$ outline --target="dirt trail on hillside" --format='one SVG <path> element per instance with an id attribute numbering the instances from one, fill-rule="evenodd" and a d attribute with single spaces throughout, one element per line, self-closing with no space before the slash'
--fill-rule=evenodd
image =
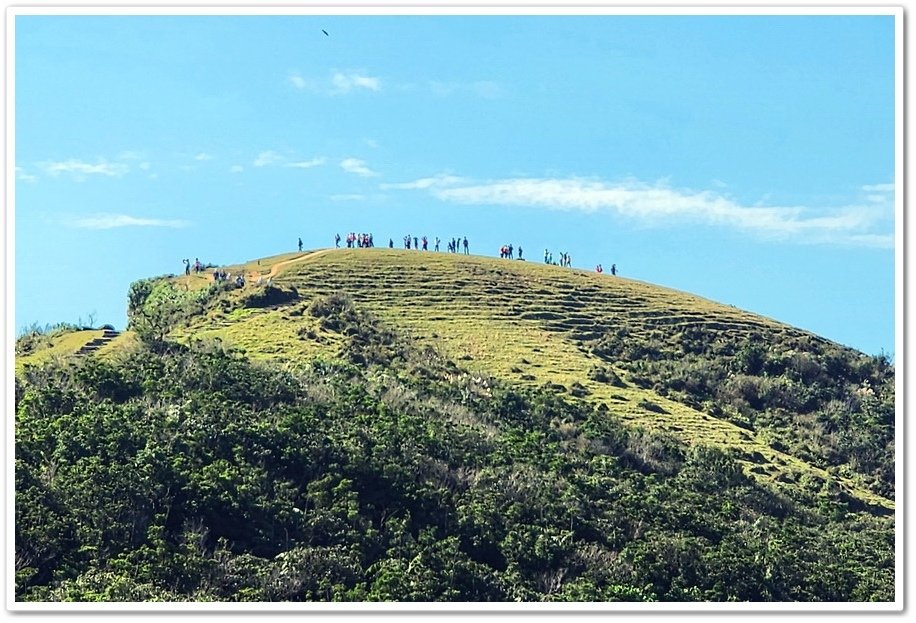
<path id="1" fill-rule="evenodd" d="M 269 278 L 275 277 L 282 269 L 291 264 L 322 256 L 336 249 L 324 249 L 305 253 L 298 257 L 282 261 L 272 265 L 270 271 L 267 276 Z"/>

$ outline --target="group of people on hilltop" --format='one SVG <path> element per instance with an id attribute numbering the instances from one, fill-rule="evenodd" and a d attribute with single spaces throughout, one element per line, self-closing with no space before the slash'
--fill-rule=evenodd
<path id="1" fill-rule="evenodd" d="M 602 264 L 598 264 L 596 267 L 596 272 L 600 274 L 604 272 L 604 270 Z M 612 275 L 616 275 L 617 273 L 616 264 L 612 264 L 610 271 Z"/>
<path id="2" fill-rule="evenodd" d="M 345 237 L 347 248 L 374 248 L 373 234 L 358 233 L 351 233 Z M 414 249 L 428 251 L 430 246 L 430 239 L 426 236 L 419 237 L 408 234 L 403 237 L 403 248 L 409 250 Z M 447 241 L 447 252 L 469 254 L 469 242 L 466 236 L 460 236 Z M 559 253 L 559 262 L 554 261 L 552 252 L 545 248 L 544 263 L 564 267 L 572 267 L 571 254 L 564 252 Z M 500 258 L 524 260 L 522 246 L 515 247 L 511 243 L 500 246 Z M 434 242 L 434 251 L 440 252 L 440 239 L 437 235 Z M 340 248 L 341 238 L 340 234 L 335 234 L 335 247 Z M 600 274 L 604 272 L 603 266 L 599 263 L 595 268 L 595 272 Z M 202 265 L 196 260 L 194 266 L 196 273 L 201 270 Z M 610 274 L 617 276 L 616 264 L 611 265 Z M 185 259 L 186 274 L 190 274 L 190 263 Z M 388 249 L 394 249 L 394 240 L 389 238 Z M 299 237 L 298 248 L 301 253 L 303 242 Z"/>
<path id="3" fill-rule="evenodd" d="M 468 256 L 469 252 L 469 243 L 466 236 L 462 239 L 461 237 L 455 238 L 449 241 L 448 248 L 449 253 L 461 253 L 460 247 L 463 243 L 463 253 Z"/>
<path id="4" fill-rule="evenodd" d="M 426 236 L 419 237 L 408 234 L 403 237 L 403 248 L 407 250 L 417 250 L 428 251 L 430 246 L 430 239 Z M 448 252 L 453 253 L 460 253 L 462 245 L 464 254 L 469 254 L 469 243 L 467 237 L 462 238 L 458 236 L 447 243 Z M 437 235 L 434 241 L 433 251 L 439 252 L 441 240 Z M 392 238 L 389 238 L 389 248 L 394 249 L 394 242 Z"/>
<path id="5" fill-rule="evenodd" d="M 197 257 L 193 265 L 193 269 L 195 273 L 199 273 L 204 270 L 204 266 Z M 192 265 L 188 259 L 182 259 L 185 269 L 184 271 L 186 276 L 191 275 Z"/>
<path id="6" fill-rule="evenodd" d="M 571 267 L 571 258 L 569 254 L 564 252 L 560 252 L 559 263 L 558 265 L 562 267 Z M 550 258 L 550 263 L 554 264 L 552 257 L 552 253 L 547 252 Z"/>
<path id="7" fill-rule="evenodd" d="M 512 244 L 503 245 L 500 249 L 500 257 L 504 259 L 514 259 L 514 255 L 515 251 Z M 523 260 L 523 249 L 520 245 L 517 249 L 518 255 L 518 260 Z"/>
<path id="8" fill-rule="evenodd" d="M 347 235 L 345 240 L 347 248 L 370 248 L 374 247 L 373 235 L 370 233 L 358 233 L 352 232 Z M 335 247 L 339 249 L 341 238 L 339 234 L 335 234 Z"/>
<path id="9" fill-rule="evenodd" d="M 422 244 L 422 250 L 428 250 L 428 239 L 425 235 L 421 238 L 409 234 L 403 237 L 403 247 L 408 250 L 412 249 L 419 250 L 421 249 L 421 242 Z M 393 247 L 393 241 L 390 240 L 390 248 Z"/>
<path id="10" fill-rule="evenodd" d="M 564 252 L 560 252 L 560 259 L 558 263 L 553 260 L 553 256 L 552 252 L 545 248 L 544 260 L 544 264 L 557 265 L 564 267 L 571 267 L 571 258 L 569 254 Z"/>
<path id="11" fill-rule="evenodd" d="M 215 269 L 213 273 L 214 282 L 232 282 L 232 274 L 220 269 Z M 235 286 L 242 287 L 245 285 L 246 281 L 242 274 L 238 274 L 234 280 Z"/>

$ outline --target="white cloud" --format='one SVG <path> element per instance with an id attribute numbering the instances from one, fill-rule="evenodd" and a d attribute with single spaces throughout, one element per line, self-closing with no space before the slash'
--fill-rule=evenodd
<path id="1" fill-rule="evenodd" d="M 429 189 L 435 187 L 448 186 L 467 182 L 468 180 L 465 178 L 444 174 L 440 174 L 432 177 L 418 179 L 412 182 L 398 183 L 387 183 L 379 185 L 383 189 Z"/>
<path id="2" fill-rule="evenodd" d="M 503 88 L 496 82 L 487 80 L 480 81 L 464 82 L 429 81 L 427 85 L 430 91 L 435 95 L 439 97 L 447 97 L 453 95 L 475 95 L 487 99 L 494 99 L 502 96 L 504 92 Z"/>
<path id="3" fill-rule="evenodd" d="M 373 77 L 352 73 L 347 74 L 339 72 L 335 72 L 332 77 L 331 81 L 333 86 L 332 94 L 341 94 L 348 93 L 356 89 L 363 89 L 377 92 L 381 90 L 381 80 L 377 77 Z"/>
<path id="4" fill-rule="evenodd" d="M 138 165 L 139 169 L 144 170 L 142 171 L 147 171 L 151 168 L 151 164 L 148 162 L 143 161 L 145 162 L 142 162 Z"/>
<path id="5" fill-rule="evenodd" d="M 17 166 L 15 169 L 17 179 L 30 183 L 34 183 L 40 178 L 27 172 L 22 168 Z"/>
<path id="6" fill-rule="evenodd" d="M 892 183 L 883 183 L 885 184 L 867 185 L 862 187 L 862 190 L 868 192 L 894 192 L 896 186 Z"/>
<path id="7" fill-rule="evenodd" d="M 310 86 L 308 82 L 300 75 L 295 72 L 289 75 L 288 78 L 289 83 L 294 87 L 299 90 L 304 90 Z"/>
<path id="8" fill-rule="evenodd" d="M 379 148 L 380 145 L 378 141 L 374 139 L 366 139 L 366 145 L 371 148 L 375 149 Z"/>
<path id="9" fill-rule="evenodd" d="M 197 161 L 206 161 L 210 160 L 214 157 L 204 152 L 202 152 L 197 154 L 194 158 Z"/>
<path id="10" fill-rule="evenodd" d="M 306 161 L 292 162 L 285 164 L 286 167 L 306 169 L 316 167 L 325 164 L 327 158 L 321 157 L 317 157 Z"/>
<path id="11" fill-rule="evenodd" d="M 290 168 L 308 169 L 326 164 L 327 159 L 323 157 L 318 157 L 308 160 L 287 162 L 287 157 L 280 154 L 272 150 L 269 150 L 260 152 L 252 163 L 254 167 L 279 166 Z M 234 166 L 232 171 L 234 172 L 241 172 L 241 167 L 236 171 Z"/>
<path id="12" fill-rule="evenodd" d="M 340 162 L 340 166 L 344 171 L 365 177 L 371 177 L 378 176 L 378 173 L 368 168 L 363 160 L 352 158 L 346 158 Z"/>
<path id="13" fill-rule="evenodd" d="M 450 176 L 440 176 L 386 187 L 406 189 L 425 189 L 439 199 L 454 203 L 478 205 L 509 205 L 584 212 L 609 212 L 654 225 L 667 225 L 687 222 L 732 227 L 768 237 L 822 243 L 836 243 L 875 246 L 893 246 L 893 235 L 873 231 L 890 217 L 887 205 L 864 204 L 828 209 L 815 209 L 802 206 L 747 206 L 717 192 L 674 189 L 664 184 L 652 185 L 637 181 L 611 182 L 579 178 L 518 178 L 472 183 Z"/>
<path id="14" fill-rule="evenodd" d="M 272 150 L 268 150 L 266 151 L 262 151 L 253 162 L 253 166 L 260 167 L 277 164 L 283 161 L 283 157 Z"/>
<path id="15" fill-rule="evenodd" d="M 109 162 L 102 160 L 95 164 L 91 164 L 77 159 L 70 159 L 70 160 L 55 162 L 47 162 L 42 165 L 45 171 L 52 176 L 57 176 L 62 173 L 68 173 L 78 180 L 82 180 L 88 175 L 102 175 L 112 177 L 119 177 L 125 174 L 129 171 L 128 165 L 120 162 Z"/>
<path id="16" fill-rule="evenodd" d="M 333 71 L 329 78 L 319 79 L 311 79 L 303 77 L 298 71 L 293 71 L 287 77 L 287 83 L 297 90 L 310 92 L 325 95 L 339 95 L 362 91 L 380 92 L 382 88 L 382 80 L 378 77 L 368 75 L 362 72 L 344 71 Z"/>
<path id="17" fill-rule="evenodd" d="M 70 221 L 70 225 L 77 228 L 90 229 L 108 229 L 124 227 L 160 227 L 177 228 L 186 227 L 189 223 L 183 220 L 176 220 L 160 219 L 136 217 L 128 215 L 118 214 L 99 214 L 89 217 L 76 218 Z"/>
<path id="18" fill-rule="evenodd" d="M 235 165 L 230 168 L 230 172 L 235 173 L 241 173 L 244 171 L 244 167 L 240 165 Z"/>

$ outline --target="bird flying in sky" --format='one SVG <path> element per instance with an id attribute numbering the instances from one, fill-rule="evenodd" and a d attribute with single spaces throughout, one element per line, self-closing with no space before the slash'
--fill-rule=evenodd
<path id="1" fill-rule="evenodd" d="M 326 30 L 322 29 L 322 32 L 327 36 L 329 36 L 328 32 Z"/>

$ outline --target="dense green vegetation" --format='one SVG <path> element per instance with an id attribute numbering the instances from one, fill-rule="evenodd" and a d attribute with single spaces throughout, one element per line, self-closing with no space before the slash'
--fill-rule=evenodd
<path id="1" fill-rule="evenodd" d="M 92 358 L 28 368 L 16 379 L 16 596 L 18 600 L 154 601 L 410 600 L 725 601 L 729 600 L 882 601 L 894 600 L 894 518 L 860 507 L 829 480 L 804 479 L 791 489 L 770 489 L 748 474 L 734 453 L 624 423 L 606 407 L 579 396 L 468 372 L 435 349 L 406 338 L 343 297 L 308 300 L 303 313 L 340 341 L 337 353 L 294 365 L 256 363 L 216 341 L 170 342 L 167 329 L 191 306 L 219 305 L 220 293 L 159 292 L 151 301 L 155 283 L 132 305 L 144 342 L 111 359 Z M 608 362 L 624 366 L 635 379 L 685 401 L 726 401 L 727 416 L 789 435 L 786 443 L 808 442 L 799 423 L 780 420 L 782 405 L 737 389 L 719 364 L 761 386 L 791 381 L 798 365 L 770 363 L 788 356 L 743 346 L 726 358 L 680 359 L 698 375 L 675 375 L 671 355 L 624 358 L 620 345 L 606 340 L 601 351 Z M 883 453 L 872 466 L 859 456 L 868 444 L 886 444 L 888 367 L 876 360 L 845 369 L 803 405 L 812 418 L 845 417 L 851 440 L 810 447 L 829 466 L 846 459 L 877 488 L 889 485 Z M 841 413 L 833 403 L 867 378 L 876 395 Z M 612 387 L 621 381 L 609 367 L 591 375 Z M 829 348 L 805 354 L 820 366 L 829 365 Z"/>
<path id="2" fill-rule="evenodd" d="M 771 445 L 819 467 L 856 477 L 865 486 L 884 497 L 894 497 L 894 369 L 884 356 L 866 356 L 810 335 L 788 336 L 769 341 L 761 334 L 742 335 L 694 327 L 678 333 L 659 330 L 637 332 L 623 327 L 604 336 L 593 349 L 596 354 L 628 371 L 631 381 L 767 437 Z"/>

